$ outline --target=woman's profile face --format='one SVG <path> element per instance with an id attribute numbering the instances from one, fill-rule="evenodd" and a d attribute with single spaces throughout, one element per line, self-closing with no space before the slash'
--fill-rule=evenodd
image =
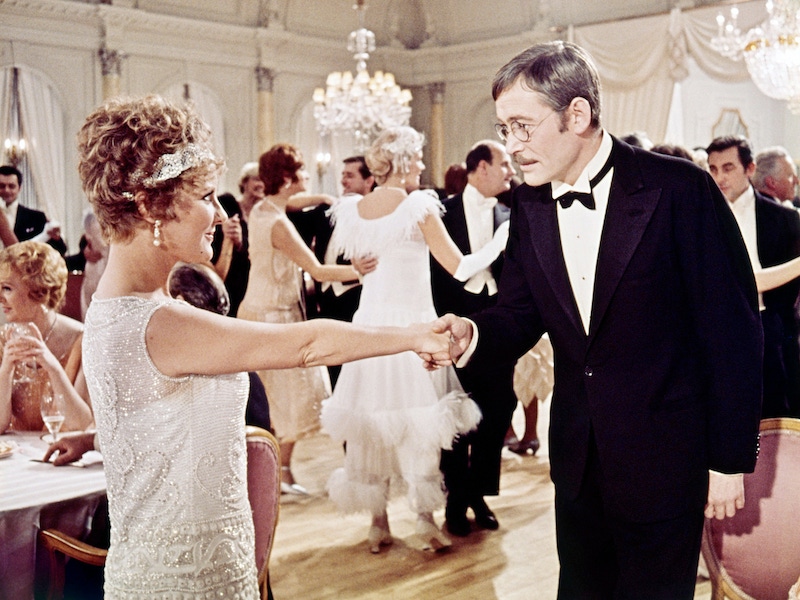
<path id="1" fill-rule="evenodd" d="M 28 285 L 22 280 L 21 276 L 12 269 L 8 269 L 4 276 L 0 280 L 0 303 L 7 322 L 25 322 L 32 321 L 38 310 L 41 311 L 41 305 L 30 298 L 30 291 Z"/>
<path id="2" fill-rule="evenodd" d="M 209 261 L 213 254 L 212 243 L 216 226 L 226 220 L 225 212 L 217 200 L 214 186 L 210 180 L 203 186 L 183 191 L 179 196 L 175 210 L 176 218 L 165 223 L 161 227 L 163 244 L 166 250 L 172 253 L 175 260 L 192 263 Z"/>
<path id="3" fill-rule="evenodd" d="M 308 184 L 310 177 L 308 172 L 305 167 L 301 167 L 295 174 L 297 181 L 291 183 L 290 188 L 290 192 L 292 195 L 297 193 L 306 192 L 308 189 Z"/>
<path id="4" fill-rule="evenodd" d="M 405 176 L 405 182 L 406 191 L 409 192 L 419 189 L 420 185 L 420 179 L 422 171 L 424 171 L 426 167 L 422 159 L 422 153 L 416 153 L 413 157 L 409 165 L 409 171 Z"/>

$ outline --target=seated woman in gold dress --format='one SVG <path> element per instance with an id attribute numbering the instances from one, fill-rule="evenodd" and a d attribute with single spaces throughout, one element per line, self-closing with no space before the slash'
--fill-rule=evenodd
<path id="1" fill-rule="evenodd" d="M 67 280 L 67 268 L 61 255 L 46 243 L 26 241 L 8 247 L 0 251 L 0 304 L 7 322 L 0 337 L 2 356 L 0 363 L 0 431 L 11 430 L 39 431 L 44 425 L 40 412 L 40 402 L 44 395 L 59 395 L 63 398 L 64 430 L 83 430 L 92 422 L 92 414 L 81 366 L 82 323 L 56 312 L 65 295 Z M 33 325 L 26 331 L 20 331 L 19 325 Z"/>

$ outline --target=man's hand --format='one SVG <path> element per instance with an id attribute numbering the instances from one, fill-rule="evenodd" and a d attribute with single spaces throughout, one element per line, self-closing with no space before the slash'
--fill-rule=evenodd
<path id="1" fill-rule="evenodd" d="M 743 474 L 725 474 L 711 470 L 709 474 L 709 481 L 708 500 L 704 512 L 706 518 L 714 518 L 721 519 L 734 516 L 737 510 L 744 508 L 745 504 Z"/>
<path id="2" fill-rule="evenodd" d="M 449 313 L 436 320 L 433 324 L 433 330 L 436 332 L 450 332 L 450 337 L 449 352 L 452 363 L 456 362 L 470 345 L 473 333 L 472 324 L 467 320 L 450 313 Z"/>
<path id="3" fill-rule="evenodd" d="M 351 262 L 353 267 L 360 275 L 364 275 L 375 270 L 378 264 L 378 260 L 377 257 L 371 256 L 361 256 L 359 257 L 354 257 Z"/>

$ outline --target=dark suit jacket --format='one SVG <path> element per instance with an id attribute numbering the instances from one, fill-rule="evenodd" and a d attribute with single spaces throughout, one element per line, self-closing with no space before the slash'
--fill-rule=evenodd
<path id="1" fill-rule="evenodd" d="M 798 327 L 795 308 L 800 290 L 800 279 L 796 279 L 763 294 L 763 300 L 766 310 L 761 314 L 764 331 L 764 382 L 762 418 L 800 414 L 800 348 L 798 344 Z M 768 197 L 756 191 L 755 211 L 757 247 L 759 259 L 764 268 L 785 262 L 800 255 L 800 217 L 796 210 L 784 207 Z"/>
<path id="2" fill-rule="evenodd" d="M 688 162 L 635 149 L 614 139 L 614 171 L 599 251 L 589 333 L 585 333 L 570 284 L 560 243 L 556 206 L 551 200 L 550 186 L 520 186 L 514 196 L 510 234 L 497 306 L 473 316 L 480 334 L 474 360 L 522 355 L 547 331 L 555 351 L 555 380 L 550 429 L 551 475 L 558 493 L 574 499 L 579 491 L 592 438 L 596 442 L 607 514 L 645 523 L 703 509 L 706 498 L 708 468 L 728 473 L 752 471 L 755 463 L 760 412 L 762 336 L 753 276 L 739 230 L 722 194 L 708 174 Z"/>
<path id="3" fill-rule="evenodd" d="M 478 295 L 464 290 L 464 282 L 460 282 L 453 278 L 435 259 L 431 258 L 431 278 L 434 303 L 437 313 L 441 315 L 450 312 L 460 315 L 467 315 L 495 304 L 496 296 L 490 297 L 485 293 Z M 467 224 L 463 204 L 463 194 L 458 194 L 442 202 L 446 211 L 442 219 L 452 239 L 463 254 L 471 253 Z M 494 208 L 494 231 L 502 223 L 509 219 L 510 209 L 498 203 Z M 493 277 L 498 281 L 502 270 L 503 256 L 501 255 L 490 267 Z"/>
<path id="4" fill-rule="evenodd" d="M 29 240 L 43 232 L 47 224 L 48 220 L 44 212 L 29 208 L 19 204 L 17 211 L 16 221 L 14 225 L 14 232 L 19 241 L 24 241 Z M 58 251 L 62 256 L 66 254 L 67 248 L 66 242 L 62 239 L 48 239 L 46 243 Z"/>
<path id="5" fill-rule="evenodd" d="M 230 194 L 222 194 L 217 198 L 229 217 L 239 215 L 242 231 L 242 245 L 238 248 L 234 248 L 231 258 L 231 264 L 224 282 L 230 297 L 231 306 L 229 316 L 236 316 L 240 304 L 244 297 L 249 279 L 250 262 L 249 257 L 249 239 L 248 226 L 243 217 L 241 208 L 235 197 Z M 216 229 L 212 246 L 213 250 L 212 262 L 216 264 L 219 258 L 224 238 L 222 227 L 218 225 Z"/>
<path id="6" fill-rule="evenodd" d="M 306 297 L 307 318 L 322 317 L 347 321 L 351 321 L 354 313 L 358 307 L 361 291 L 360 285 L 350 289 L 337 297 L 329 287 L 323 294 L 322 283 L 314 281 L 314 297 Z M 330 207 L 326 205 L 320 205 L 310 210 L 286 213 L 308 246 L 312 248 L 319 262 L 324 264 L 326 252 L 333 232 L 333 228 L 326 213 Z M 350 264 L 350 262 L 339 257 L 336 264 Z"/>
<path id="7" fill-rule="evenodd" d="M 800 216 L 797 211 L 786 207 L 755 190 L 756 230 L 758 254 L 762 267 L 770 267 L 787 261 L 800 255 Z M 767 308 L 779 311 L 789 325 L 794 323 L 794 309 L 800 290 L 800 279 L 796 279 L 786 284 L 763 294 L 764 303 Z"/>

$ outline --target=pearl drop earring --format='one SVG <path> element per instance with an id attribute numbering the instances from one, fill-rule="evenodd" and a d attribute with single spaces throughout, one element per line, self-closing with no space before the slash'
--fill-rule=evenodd
<path id="1" fill-rule="evenodd" d="M 153 227 L 153 245 L 158 247 L 162 244 L 160 227 L 161 225 L 161 219 L 155 219 Z"/>

